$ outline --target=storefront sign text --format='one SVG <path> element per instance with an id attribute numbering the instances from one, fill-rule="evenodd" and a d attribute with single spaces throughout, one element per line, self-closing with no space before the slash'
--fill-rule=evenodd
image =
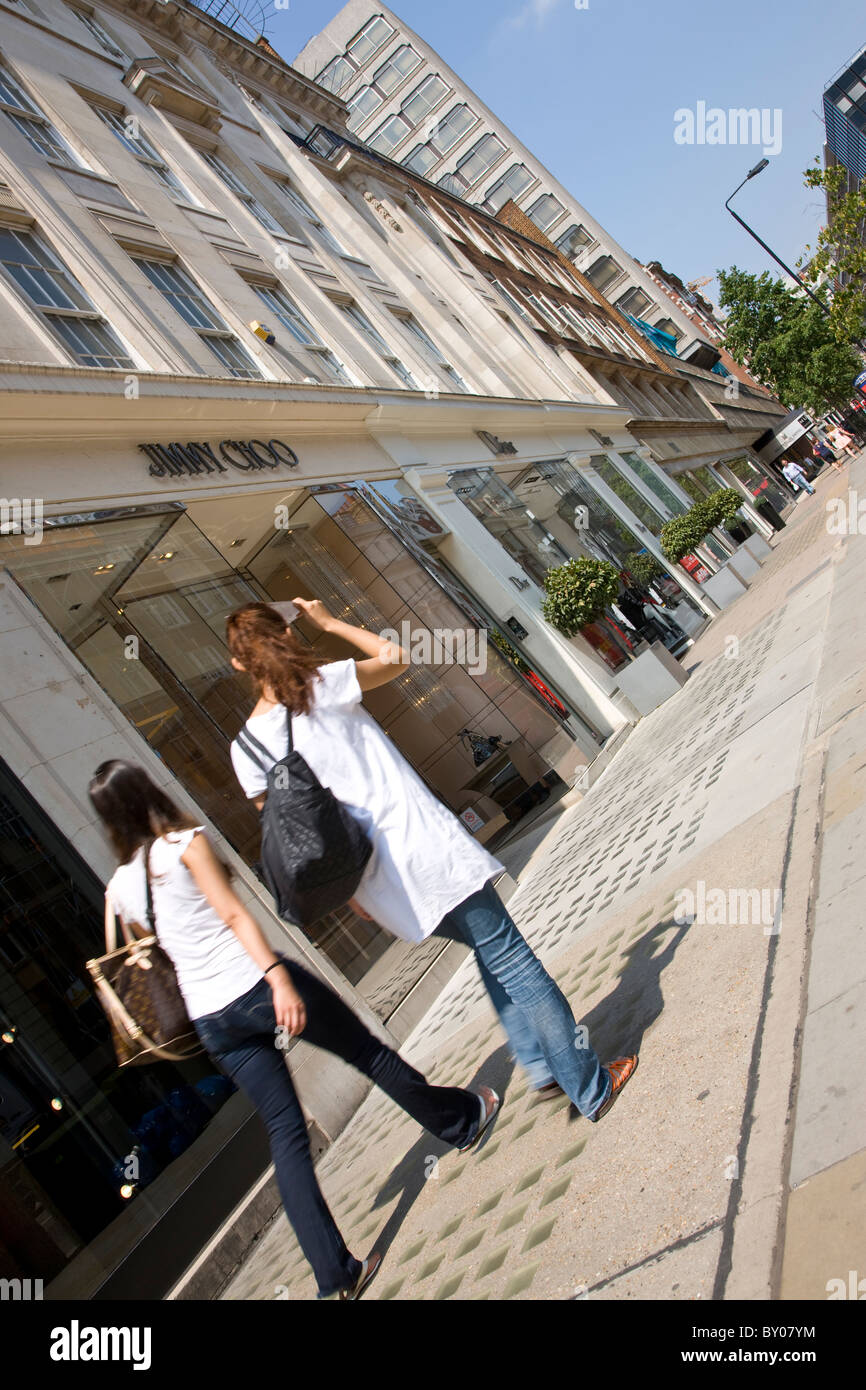
<path id="1" fill-rule="evenodd" d="M 273 439 L 266 442 L 259 440 L 243 441 L 227 440 L 214 445 L 199 442 L 159 444 L 151 443 L 137 446 L 151 460 L 148 472 L 155 477 L 175 477 L 228 472 L 230 467 L 246 472 L 270 470 L 284 466 L 295 469 L 299 462 L 295 452 L 281 441 Z"/>

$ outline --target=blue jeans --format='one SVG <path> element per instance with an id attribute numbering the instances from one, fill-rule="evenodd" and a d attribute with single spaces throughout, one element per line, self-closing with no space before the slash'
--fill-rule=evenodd
<path id="1" fill-rule="evenodd" d="M 320 1298 L 355 1284 L 362 1264 L 348 1251 L 318 1184 L 311 1157 L 306 1124 L 283 1053 L 277 1045 L 277 1028 L 270 985 L 264 977 L 254 988 L 219 1011 L 192 1020 L 206 1051 L 251 1099 L 267 1127 L 280 1194 L 289 1220 L 316 1277 Z M 418 1123 L 448 1144 L 463 1146 L 473 1138 L 481 1121 L 481 1104 L 476 1094 L 458 1088 L 429 1086 L 423 1076 L 369 1032 L 367 1028 L 326 984 L 292 960 L 287 962 L 292 981 L 304 1002 L 308 1018 L 303 1040 L 334 1053 L 371 1079 Z"/>
<path id="2" fill-rule="evenodd" d="M 611 1081 L 588 1042 L 584 1045 L 567 1000 L 519 932 L 491 882 L 448 913 L 434 934 L 467 943 L 474 951 L 482 979 L 510 1041 L 513 1052 L 536 1087 L 555 1079 L 583 1115 L 592 1115 L 609 1094 Z"/>

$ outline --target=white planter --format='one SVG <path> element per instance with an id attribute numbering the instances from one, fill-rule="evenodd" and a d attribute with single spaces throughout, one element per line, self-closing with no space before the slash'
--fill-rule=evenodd
<path id="1" fill-rule="evenodd" d="M 661 642 L 655 642 L 617 675 L 617 683 L 620 690 L 641 715 L 647 715 L 679 690 L 688 678 L 687 673 L 670 654 Z"/>
<path id="2" fill-rule="evenodd" d="M 747 585 L 755 575 L 760 572 L 760 562 L 747 549 L 745 544 L 740 546 L 732 557 L 726 563 L 726 567 L 733 572 Z"/>
<path id="3" fill-rule="evenodd" d="M 702 590 L 723 610 L 746 592 L 747 586 L 728 566 L 727 561 L 717 573 L 703 583 Z"/>
<path id="4" fill-rule="evenodd" d="M 750 536 L 744 544 L 742 548 L 746 550 L 760 563 L 762 563 L 773 554 L 772 548 L 762 536 L 755 533 Z"/>

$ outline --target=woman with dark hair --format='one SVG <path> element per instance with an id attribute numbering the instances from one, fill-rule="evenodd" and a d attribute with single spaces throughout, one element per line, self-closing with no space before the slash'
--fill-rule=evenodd
<path id="1" fill-rule="evenodd" d="M 366 826 L 374 851 L 350 905 L 398 938 L 419 943 L 434 933 L 472 947 L 485 985 L 521 1064 L 535 1089 L 551 1096 L 564 1091 L 581 1112 L 595 1122 L 606 1113 L 637 1066 L 637 1056 L 622 1057 L 603 1068 L 575 1021 L 566 999 L 521 935 L 490 881 L 504 870 L 425 785 L 361 704 L 362 693 L 386 684 L 407 669 L 408 659 L 381 637 L 333 618 L 319 600 L 292 600 L 313 627 L 349 642 L 364 658 L 324 663 L 301 645 L 276 609 L 265 603 L 250 603 L 233 612 L 227 620 L 227 639 L 234 668 L 252 675 L 259 698 L 244 727 L 253 742 L 266 748 L 271 766 L 286 755 L 288 744 L 287 713 L 295 746 L 319 779 Z M 231 747 L 232 762 L 242 788 L 261 810 L 267 794 L 267 775 L 236 740 Z"/>
<path id="2" fill-rule="evenodd" d="M 284 1057 L 289 1038 L 297 1036 L 338 1056 L 370 1078 L 421 1125 L 462 1152 L 472 1147 L 491 1123 L 500 1105 L 497 1095 L 484 1085 L 476 1092 L 450 1087 L 435 1087 L 372 1034 L 332 990 L 302 966 L 272 950 L 258 924 L 234 894 L 228 870 L 215 853 L 203 827 L 181 811 L 139 765 L 115 759 L 98 767 L 89 786 L 90 798 L 111 839 L 120 861 L 106 891 L 106 926 L 114 913 L 142 934 L 147 916 L 147 882 L 149 877 L 158 939 L 176 969 L 179 986 L 197 1033 L 210 1056 L 251 1098 L 266 1125 L 282 1201 L 301 1247 L 314 1270 L 320 1298 L 357 1299 L 377 1271 L 382 1258 L 375 1252 L 362 1262 L 349 1253 L 318 1185 L 311 1157 L 306 1125 Z"/>

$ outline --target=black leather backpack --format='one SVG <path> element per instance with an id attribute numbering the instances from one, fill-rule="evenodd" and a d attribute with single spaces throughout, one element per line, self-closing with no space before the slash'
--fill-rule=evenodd
<path id="1" fill-rule="evenodd" d="M 262 836 L 261 863 L 268 888 L 274 896 L 280 917 L 305 928 L 346 904 L 356 891 L 374 848 L 365 829 L 329 789 L 322 785 L 304 758 L 294 749 L 291 716 L 287 709 L 288 752 L 278 760 L 243 726 L 236 741 L 267 777 L 268 791 L 261 819 Z"/>

